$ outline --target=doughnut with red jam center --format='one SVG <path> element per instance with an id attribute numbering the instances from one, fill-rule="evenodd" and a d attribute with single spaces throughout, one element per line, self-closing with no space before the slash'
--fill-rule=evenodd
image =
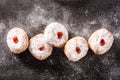
<path id="1" fill-rule="evenodd" d="M 29 40 L 27 35 L 25 31 L 22 29 L 16 27 L 16 28 L 11 29 L 8 33 L 7 36 L 7 44 L 11 51 L 17 54 L 18 54 L 24 51 L 28 48 Z"/>
<path id="2" fill-rule="evenodd" d="M 47 42 L 55 47 L 59 47 L 57 48 L 63 47 L 66 42 L 67 42 L 68 38 L 68 32 L 66 28 L 61 24 L 56 22 L 49 24 L 46 28 L 44 32 L 44 35 Z"/>
<path id="3" fill-rule="evenodd" d="M 88 43 L 90 47 L 95 54 L 99 54 L 100 55 L 106 53 L 111 47 L 114 41 L 114 38 L 111 32 L 110 32 L 106 29 L 100 29 L 96 31 L 91 35 L 91 36 L 88 41 Z"/>
<path id="4" fill-rule="evenodd" d="M 40 60 L 44 60 L 48 58 L 52 53 L 53 47 L 45 41 L 44 35 L 43 34 L 39 34 L 35 36 L 30 39 L 30 43 L 29 48 L 30 53 L 37 59 Z"/>
<path id="5" fill-rule="evenodd" d="M 66 43 L 64 50 L 65 54 L 69 60 L 73 61 L 77 61 L 84 57 L 87 53 L 89 48 L 88 47 L 87 41 L 82 37 L 75 37 L 71 39 Z"/>

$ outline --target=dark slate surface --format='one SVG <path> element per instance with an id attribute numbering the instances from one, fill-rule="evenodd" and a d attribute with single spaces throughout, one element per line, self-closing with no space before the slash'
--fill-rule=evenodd
<path id="1" fill-rule="evenodd" d="M 53 0 L 0 0 L 0 80 L 120 80 L 120 0 Z M 54 21 L 60 22 L 61 24 L 65 25 L 69 32 L 70 36 L 70 38 L 76 36 L 82 36 L 86 38 L 87 40 L 94 31 L 101 28 L 106 28 L 113 33 L 115 40 L 115 41 L 111 49 L 105 54 L 100 56 L 96 55 L 90 50 L 89 49 L 88 55 L 79 61 L 77 62 L 71 62 L 67 59 L 65 55 L 64 56 L 63 48 L 61 49 L 54 48 L 53 53 L 48 59 L 43 61 L 39 61 L 32 57 L 28 50 L 19 55 L 16 55 L 11 52 L 8 47 L 6 43 L 6 35 L 9 30 L 14 27 L 19 27 L 24 29 L 28 34 L 30 38 L 34 36 L 39 33 L 43 33 L 45 26 Z"/>

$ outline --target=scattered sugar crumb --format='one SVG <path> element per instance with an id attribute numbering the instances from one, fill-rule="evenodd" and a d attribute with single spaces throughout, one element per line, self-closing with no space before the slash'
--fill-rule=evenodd
<path id="1" fill-rule="evenodd" d="M 88 9 L 84 12 L 87 14 L 88 13 Z"/>
<path id="2" fill-rule="evenodd" d="M 4 31 L 5 28 L 6 30 L 6 28 L 5 24 L 1 22 L 0 25 L 0 33 Z"/>
<path id="3" fill-rule="evenodd" d="M 120 31 L 116 32 L 113 33 L 113 34 L 116 39 L 120 39 Z"/>
<path id="4" fill-rule="evenodd" d="M 89 24 L 92 24 L 90 25 L 95 24 L 98 22 L 94 21 L 90 21 Z"/>

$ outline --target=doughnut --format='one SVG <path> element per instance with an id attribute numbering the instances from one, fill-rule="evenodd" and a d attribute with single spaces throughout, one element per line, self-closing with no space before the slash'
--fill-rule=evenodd
<path id="1" fill-rule="evenodd" d="M 10 50 L 15 53 L 18 54 L 19 54 L 27 49 L 29 44 L 29 40 L 27 35 L 25 31 L 23 29 L 15 27 L 15 28 L 12 29 L 8 32 L 7 37 L 7 44 Z"/>
<path id="2" fill-rule="evenodd" d="M 47 42 L 55 47 L 59 47 L 57 48 L 63 47 L 66 42 L 67 42 L 68 38 L 68 32 L 66 28 L 61 24 L 59 23 L 55 22 L 50 24 L 45 28 L 44 34 L 46 42 Z"/>
<path id="3" fill-rule="evenodd" d="M 69 60 L 74 62 L 79 60 L 84 57 L 87 53 L 89 48 L 88 49 L 88 44 L 86 40 L 82 37 L 78 37 L 80 36 L 72 38 L 65 44 L 64 51 L 65 54 Z"/>
<path id="4" fill-rule="evenodd" d="M 110 32 L 106 29 L 100 29 L 96 31 L 91 35 L 91 36 L 88 41 L 88 43 L 90 47 L 94 53 L 100 55 L 105 53 L 111 48 L 114 41 L 114 38 L 111 32 Z"/>
<path id="5" fill-rule="evenodd" d="M 37 59 L 40 60 L 44 60 L 52 54 L 53 46 L 49 44 L 46 42 L 43 34 L 39 34 L 35 36 L 30 39 L 30 43 L 29 50 L 32 55 Z"/>

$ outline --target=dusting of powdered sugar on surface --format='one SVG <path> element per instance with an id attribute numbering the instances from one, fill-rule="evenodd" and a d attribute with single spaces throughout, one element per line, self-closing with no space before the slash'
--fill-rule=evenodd
<path id="1" fill-rule="evenodd" d="M 2 33 L 6 28 L 5 24 L 2 22 L 0 22 L 0 33 Z"/>
<path id="2" fill-rule="evenodd" d="M 89 0 L 91 1 L 80 0 L 78 0 L 83 2 L 81 3 L 82 2 L 75 3 L 74 0 L 59 0 L 60 1 L 66 2 L 66 4 L 58 2 L 57 3 L 58 0 L 48 0 L 50 1 L 42 0 L 33 0 L 35 1 L 27 0 L 1 0 L 0 3 L 0 16 L 2 12 L 1 20 L 3 17 L 7 18 L 8 23 L 6 24 L 2 22 L 0 22 L 0 23 L 5 24 L 5 27 L 0 27 L 0 31 L 1 35 L 0 44 L 1 51 L 0 52 L 0 65 L 1 69 L 0 70 L 1 73 L 0 77 L 5 78 L 12 78 L 14 75 L 14 79 L 36 79 L 34 80 L 41 79 L 48 79 L 55 80 L 59 79 L 64 80 L 64 79 L 73 80 L 84 79 L 89 80 L 98 79 L 108 79 L 110 76 L 109 80 L 119 79 L 119 70 L 120 72 L 119 65 L 119 50 L 120 30 L 119 26 L 120 22 L 119 23 L 120 10 L 120 6 L 114 7 L 112 7 L 114 3 L 116 0 L 110 2 L 110 0 L 105 1 L 105 2 L 101 0 Z M 25 52 L 25 54 L 17 55 L 17 56 L 12 54 L 8 48 L 6 44 L 6 34 L 10 29 L 14 27 L 18 27 L 24 29 L 28 34 L 30 38 L 34 36 L 39 33 L 44 32 L 45 26 L 54 21 L 59 22 L 66 27 L 69 32 L 70 39 L 71 38 L 77 36 L 81 36 L 88 40 L 92 33 L 98 29 L 103 28 L 105 28 L 109 30 L 113 35 L 115 39 L 115 45 L 114 43 L 115 48 L 111 48 L 109 52 L 104 55 L 100 56 L 95 55 L 91 52 L 88 52 L 88 56 L 87 54 L 86 57 L 75 63 L 68 61 L 64 55 L 61 54 L 65 53 L 61 50 L 60 52 L 56 49 L 52 56 L 48 59 L 42 62 L 35 60 L 31 57 L 29 55 L 29 51 Z M 22 10 L 27 7 L 27 4 L 29 9 L 28 9 Z M 99 4 L 100 2 L 104 2 L 104 4 Z M 117 2 L 114 6 L 118 5 L 118 3 Z M 63 55 L 61 56 L 56 55 L 59 54 Z M 73 1 L 74 2 L 69 2 L 69 1 Z M 101 8 L 101 7 L 105 7 L 106 8 Z M 73 8 L 76 6 L 78 7 Z M 73 7 L 72 4 L 74 5 Z M 49 64 L 51 63 L 52 65 Z"/>
<path id="3" fill-rule="evenodd" d="M 44 9 L 37 5 L 34 5 L 34 8 L 32 12 L 31 10 L 31 12 L 27 17 L 27 19 L 30 24 L 30 26 L 35 27 L 37 27 L 41 24 L 48 24 L 52 22 L 52 19 L 51 21 L 52 17 L 51 19 L 45 19 L 45 17 L 48 13 L 48 11 Z"/>

